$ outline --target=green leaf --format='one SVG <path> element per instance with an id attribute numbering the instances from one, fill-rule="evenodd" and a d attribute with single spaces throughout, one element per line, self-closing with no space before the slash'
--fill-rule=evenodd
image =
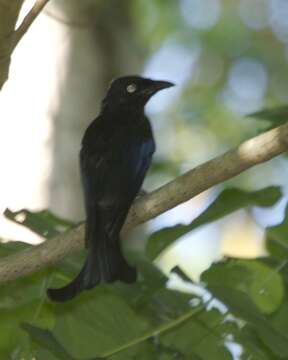
<path id="1" fill-rule="evenodd" d="M 140 271 L 144 279 L 141 279 L 135 283 L 128 286 L 120 283 L 113 285 L 113 292 L 121 296 L 138 315 L 140 314 L 150 321 L 153 326 L 163 323 L 163 318 L 165 321 L 172 320 L 191 310 L 190 301 L 196 297 L 195 295 L 172 290 L 165 287 L 167 279 L 151 262 L 141 260 L 140 265 Z"/>
<path id="2" fill-rule="evenodd" d="M 165 228 L 158 231 L 151 235 L 148 241 L 146 250 L 150 259 L 154 259 L 166 248 L 172 244 L 176 239 L 200 226 L 213 222 L 235 211 L 248 206 L 253 206 L 268 207 L 273 205 L 281 198 L 281 191 L 279 187 L 272 187 L 272 186 L 261 190 L 250 192 L 233 188 L 224 190 L 208 208 L 199 216 L 188 225 L 177 225 Z"/>
<path id="3" fill-rule="evenodd" d="M 288 355 L 288 336 L 280 332 L 276 329 L 273 326 L 258 309 L 244 292 L 235 289 L 218 286 L 209 286 L 209 290 L 230 309 L 231 312 L 242 319 L 246 321 L 256 330 L 258 335 L 263 343 L 270 348 L 273 353 L 280 359 L 286 358 Z"/>
<path id="4" fill-rule="evenodd" d="M 137 265 L 137 269 L 143 280 L 147 285 L 148 283 L 150 287 L 154 288 L 158 288 L 163 285 L 165 285 L 165 284 L 168 279 L 166 275 L 162 272 L 149 260 L 145 257 L 144 257 L 140 255 L 138 257 L 134 256 Z"/>
<path id="5" fill-rule="evenodd" d="M 277 309 L 280 306 L 284 296 L 284 285 L 281 275 L 274 269 L 257 260 L 237 260 L 231 259 L 227 261 L 215 264 L 202 274 L 201 280 L 208 284 L 208 286 L 224 286 L 228 288 L 237 289 L 246 293 L 262 313 L 271 313 Z"/>
<path id="6" fill-rule="evenodd" d="M 253 117 L 262 120 L 266 120 L 272 122 L 276 125 L 279 125 L 284 123 L 288 121 L 288 105 L 283 105 L 285 106 L 281 106 L 271 109 L 265 109 L 248 115 L 249 117 Z"/>
<path id="7" fill-rule="evenodd" d="M 50 331 L 42 329 L 27 323 L 23 323 L 21 326 L 29 335 L 33 341 L 40 345 L 40 346 L 46 348 L 50 352 L 57 358 L 55 359 L 64 360 L 75 360 L 75 358 L 70 355 L 55 338 Z"/>
<path id="8" fill-rule="evenodd" d="M 90 354 L 81 354 L 82 359 L 100 353 L 99 347 L 103 346 L 103 337 L 106 343 L 103 356 L 108 353 L 113 354 L 112 359 L 138 359 L 157 360 L 161 358 L 158 350 L 155 355 L 155 347 L 146 342 L 155 334 L 164 332 L 171 327 L 175 327 L 187 318 L 191 317 L 196 309 L 190 307 L 189 302 L 192 296 L 163 288 L 163 281 L 154 282 L 149 275 L 144 281 L 128 286 L 119 283 L 109 286 L 100 286 L 93 290 L 83 294 L 68 304 L 56 305 L 57 319 L 53 335 L 66 349 L 72 339 L 79 352 L 84 347 L 86 353 L 86 340 L 90 344 Z M 57 334 L 65 336 L 70 333 L 71 338 L 67 340 L 67 347 Z M 73 356 L 79 358 L 80 354 L 70 351 Z M 59 320 L 64 328 L 57 328 Z M 147 269 L 149 264 L 145 264 L 145 270 L 150 273 Z M 137 332 L 140 324 L 141 332 Z M 123 339 L 119 339 L 119 331 Z M 63 315 L 65 317 L 65 321 L 63 326 Z M 87 338 L 91 332 L 91 339 Z M 128 329 L 132 326 L 131 331 Z"/>
<path id="9" fill-rule="evenodd" d="M 38 212 L 32 212 L 28 210 L 24 209 L 14 212 L 13 212 L 8 209 L 6 209 L 4 213 L 5 216 L 16 223 L 24 226 L 28 228 L 38 234 L 46 238 L 51 238 L 61 233 L 70 229 L 77 225 L 72 222 L 58 217 L 53 214 L 47 210 L 45 210 Z"/>
<path id="10" fill-rule="evenodd" d="M 288 300 L 286 297 L 285 301 L 277 311 L 277 312 L 273 314 L 271 318 L 271 322 L 276 329 L 280 332 L 284 334 L 288 334 Z"/>
<path id="11" fill-rule="evenodd" d="M 226 287 L 237 288 L 240 290 L 246 289 L 247 279 L 250 274 L 248 269 L 240 264 L 238 260 L 231 259 L 227 259 L 227 260 L 213 264 L 209 269 L 202 273 L 201 277 L 201 281 L 205 282 L 209 286 L 215 286 L 222 285 Z"/>
<path id="12" fill-rule="evenodd" d="M 46 288 L 48 283 L 51 270 L 46 270 L 12 281 L 6 283 L 0 287 L 0 315 L 1 319 L 0 326 L 0 354 L 4 351 L 9 355 L 2 358 L 9 359 L 11 354 L 16 352 L 24 358 L 26 358 L 25 354 L 29 353 L 29 339 L 26 333 L 20 327 L 20 323 L 24 321 L 29 321 L 41 326 L 52 327 L 54 323 L 53 305 L 46 302 Z M 12 247 L 14 251 L 20 244 L 10 244 L 2 244 L 0 247 L 0 252 L 3 256 L 3 248 L 5 248 L 4 252 L 7 256 L 7 246 L 10 252 Z"/>
<path id="13" fill-rule="evenodd" d="M 47 270 L 43 270 L 43 271 L 36 273 L 30 275 L 13 281 L 8 282 L 3 286 L 0 287 L 0 309 L 7 310 L 16 308 L 20 306 L 28 304 L 35 301 L 42 301 L 46 296 L 45 290 L 48 284 L 51 271 Z"/>
<path id="14" fill-rule="evenodd" d="M 223 323 L 223 315 L 216 310 L 212 310 L 208 312 L 204 311 L 198 314 L 176 328 L 171 330 L 160 337 L 160 342 L 167 346 L 173 347 L 185 355 L 193 358 L 197 358 L 208 360 L 232 360 L 232 356 L 225 346 L 225 334 L 219 331 Z"/>
<path id="15" fill-rule="evenodd" d="M 151 342 L 153 341 L 146 341 L 144 342 L 139 344 L 131 347 L 117 354 L 111 356 L 109 359 L 114 360 L 126 360 L 131 359 L 131 360 L 135 359 L 140 360 L 159 360 L 159 356 L 160 354 L 156 346 Z"/>
<path id="16" fill-rule="evenodd" d="M 31 321 L 37 325 L 46 327 L 48 326 L 52 326 L 54 322 L 54 318 L 51 304 L 43 303 L 39 301 L 31 301 L 13 308 L 1 309 L 0 312 L 1 321 L 0 324 L 0 348 L 1 350 L 5 349 L 8 353 L 12 354 L 12 353 L 16 348 L 20 348 L 21 354 L 23 350 L 26 351 L 29 346 L 28 338 L 26 333 L 20 328 L 20 324 L 24 321 Z"/>
<path id="17" fill-rule="evenodd" d="M 84 358 L 96 356 L 106 356 L 105 354 L 113 349 L 121 348 L 124 344 L 128 344 L 138 337 L 142 336 L 149 328 L 149 324 L 145 318 L 140 316 L 130 308 L 124 300 L 114 294 L 106 286 L 99 286 L 92 292 L 82 294 L 72 301 L 66 304 L 61 304 L 56 307 L 57 318 L 53 333 L 55 337 L 65 348 L 69 349 L 72 355 L 79 358 Z"/>
<path id="18" fill-rule="evenodd" d="M 243 359 L 264 360 L 278 360 L 278 357 L 275 356 L 266 345 L 262 343 L 254 328 L 247 324 L 241 328 L 237 333 L 232 335 L 235 335 L 235 340 L 242 346 L 243 354 Z"/>
<path id="19" fill-rule="evenodd" d="M 287 259 L 288 257 L 288 206 L 287 206 L 284 219 L 282 223 L 272 227 L 267 228 L 266 233 L 266 246 L 270 254 L 278 258 L 283 259 Z"/>
<path id="20" fill-rule="evenodd" d="M 242 261 L 243 265 L 247 267 L 252 275 L 252 278 L 249 285 L 248 292 L 252 300 L 262 312 L 268 314 L 274 312 L 281 304 L 283 300 L 284 296 L 284 286 L 282 278 L 280 274 L 276 270 L 269 267 L 260 262 L 254 261 Z"/>
<path id="21" fill-rule="evenodd" d="M 129 350 L 136 347 L 131 353 L 142 343 L 156 335 L 164 332 L 189 318 L 199 311 L 200 307 L 190 307 L 189 302 L 192 296 L 163 288 L 163 285 L 152 291 L 143 289 L 143 282 L 128 286 L 120 284 L 100 286 L 88 292 L 83 293 L 69 303 L 55 305 L 56 315 L 56 322 L 53 331 L 53 335 L 62 346 L 70 351 L 73 356 L 81 359 L 95 356 L 110 357 Z M 125 294 L 125 287 L 128 293 Z M 131 359 L 136 358 L 131 355 Z"/>

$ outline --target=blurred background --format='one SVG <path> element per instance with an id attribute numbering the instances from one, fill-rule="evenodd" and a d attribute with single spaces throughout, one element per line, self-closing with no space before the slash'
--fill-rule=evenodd
<path id="1" fill-rule="evenodd" d="M 147 112 L 153 125 L 157 144 L 157 152 L 144 187 L 149 192 L 195 166 L 220 154 L 269 126 L 265 121 L 250 118 L 245 115 L 263 108 L 288 103 L 288 2 L 284 0 L 128 0 L 124 1 L 110 0 L 103 1 L 93 0 L 54 0 L 48 4 L 20 43 L 13 55 L 10 77 L 0 95 L 0 159 L 1 167 L 0 204 L 1 214 L 7 207 L 13 210 L 27 208 L 33 210 L 47 208 L 56 214 L 68 219 L 79 221 L 84 219 L 82 195 L 78 167 L 78 155 L 84 130 L 97 114 L 100 102 L 111 79 L 126 74 L 138 74 L 157 79 L 173 81 L 177 86 L 154 97 L 148 105 Z M 156 260 L 159 265 L 166 273 L 180 261 L 184 270 L 196 279 L 210 263 L 224 255 L 249 257 L 264 254 L 262 226 L 275 224 L 282 220 L 287 196 L 277 206 L 268 210 L 258 209 L 237 212 L 224 219 L 188 234 Z M 254 190 L 273 184 L 287 187 L 288 170 L 282 159 L 278 158 L 249 171 L 204 193 L 150 222 L 141 232 L 151 232 L 164 226 L 180 223 L 188 223 L 205 209 L 223 188 L 235 186 L 248 190 Z M 31 232 L 0 217 L 0 237 L 35 243 L 42 240 Z M 19 23 L 34 2 L 25 1 Z"/>

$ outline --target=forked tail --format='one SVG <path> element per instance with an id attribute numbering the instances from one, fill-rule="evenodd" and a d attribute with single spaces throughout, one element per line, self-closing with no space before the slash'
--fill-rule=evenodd
<path id="1" fill-rule="evenodd" d="M 52 301 L 63 302 L 74 298 L 77 294 L 86 289 L 90 289 L 94 287 L 99 283 L 112 282 L 119 280 L 128 283 L 136 282 L 136 270 L 128 264 L 123 256 L 121 251 L 119 239 L 110 239 L 101 237 L 103 238 L 97 240 L 97 245 L 89 248 L 89 252 L 85 263 L 81 271 L 74 280 L 64 287 L 56 289 L 48 289 L 47 294 Z"/>

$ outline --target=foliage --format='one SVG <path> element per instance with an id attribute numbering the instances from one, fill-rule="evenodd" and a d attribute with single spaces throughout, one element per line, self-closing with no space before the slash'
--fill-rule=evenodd
<path id="1" fill-rule="evenodd" d="M 180 269 L 177 273 L 179 286 L 186 284 L 182 292 L 167 288 L 167 278 L 162 274 L 146 259 L 139 262 L 139 279 L 133 286 L 117 283 L 110 285 L 101 285 L 92 290 L 87 291 L 68 303 L 54 304 L 47 299 L 45 290 L 52 282 L 60 286 L 74 276 L 65 269 L 71 265 L 71 259 L 65 259 L 60 266 L 42 271 L 6 284 L 0 290 L 1 331 L 0 344 L 0 358 L 53 360 L 80 359 L 150 359 L 188 359 L 203 360 L 232 359 L 231 346 L 241 346 L 241 359 L 288 359 L 288 305 L 287 292 L 288 278 L 287 261 L 284 256 L 288 214 L 281 224 L 267 229 L 267 247 L 272 250 L 269 257 L 252 260 L 234 259 L 230 258 L 214 264 L 202 274 L 201 283 L 197 285 L 198 291 L 192 288 L 196 286 Z M 161 237 L 158 232 L 149 239 L 146 254 L 153 257 L 183 234 L 220 218 L 238 209 L 253 206 L 270 207 L 278 201 L 281 193 L 279 188 L 271 187 L 248 193 L 238 189 L 225 189 L 205 211 L 189 225 L 162 230 Z M 46 212 L 36 213 L 29 212 L 29 220 L 25 224 L 39 234 L 50 234 L 57 224 L 57 217 Z M 31 245 L 1 244 L 0 253 L 3 258 Z M 83 260 L 81 254 L 74 256 L 72 271 L 77 272 Z M 13 220 L 20 213 L 6 212 Z M 63 220 L 59 219 L 59 225 L 63 226 Z M 190 283 L 191 291 L 186 288 Z"/>

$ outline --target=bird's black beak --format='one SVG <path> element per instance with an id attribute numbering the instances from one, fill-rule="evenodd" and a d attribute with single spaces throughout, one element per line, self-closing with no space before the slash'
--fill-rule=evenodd
<path id="1" fill-rule="evenodd" d="M 147 79 L 147 82 L 145 87 L 142 92 L 143 95 L 151 97 L 153 95 L 159 91 L 173 86 L 175 85 L 171 82 L 165 81 L 160 81 Z"/>
<path id="2" fill-rule="evenodd" d="M 165 81 L 153 81 L 153 87 L 155 91 L 155 92 L 161 90 L 171 87 L 173 87 L 175 84 L 171 82 Z"/>

